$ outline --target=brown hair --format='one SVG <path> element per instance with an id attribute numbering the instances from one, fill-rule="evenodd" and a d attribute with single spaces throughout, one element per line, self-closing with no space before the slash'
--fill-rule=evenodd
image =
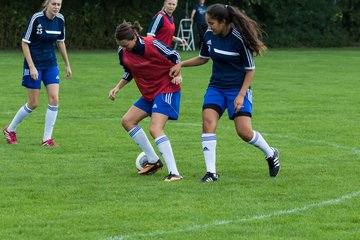
<path id="1" fill-rule="evenodd" d="M 220 22 L 224 20 L 228 24 L 233 24 L 237 30 L 241 32 L 245 46 L 251 50 L 256 55 L 261 55 L 262 52 L 266 51 L 267 48 L 261 39 L 262 37 L 262 33 L 265 33 L 256 22 L 244 13 L 237 8 L 233 6 L 221 4 L 215 4 L 208 7 L 206 14 L 210 17 Z"/>
<path id="2" fill-rule="evenodd" d="M 138 34 L 142 29 L 142 28 L 139 22 L 135 21 L 134 23 L 124 21 L 123 23 L 119 24 L 116 28 L 115 34 L 115 38 L 118 40 L 132 40 L 134 37 L 135 36 L 139 35 Z"/>

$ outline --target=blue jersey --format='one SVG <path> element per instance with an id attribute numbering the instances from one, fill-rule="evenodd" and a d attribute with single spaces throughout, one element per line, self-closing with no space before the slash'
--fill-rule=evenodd
<path id="1" fill-rule="evenodd" d="M 55 45 L 56 41 L 65 41 L 65 28 L 64 17 L 60 13 L 52 19 L 48 19 L 44 12 L 38 12 L 33 15 L 28 24 L 26 31 L 23 36 L 22 41 L 28 43 L 29 45 L 31 56 L 36 68 L 39 69 L 47 69 L 57 65 L 57 62 L 55 52 Z M 25 61 L 25 66 L 28 67 L 26 60 Z"/>
<path id="2" fill-rule="evenodd" d="M 155 39 L 153 41 L 154 45 L 162 55 L 168 59 L 175 64 L 179 63 L 181 60 L 179 53 L 175 50 L 169 47 L 160 41 Z M 132 73 L 131 73 L 130 69 L 123 64 L 123 51 L 124 51 L 122 47 L 119 47 L 118 50 L 119 59 L 120 65 L 122 65 L 124 69 L 123 79 L 129 81 L 133 79 Z M 138 37 L 138 40 L 132 52 L 139 55 L 144 55 L 145 49 L 145 43 L 142 37 Z M 156 69 L 153 70 L 156 71 Z"/>
<path id="3" fill-rule="evenodd" d="M 205 6 L 198 5 L 194 6 L 193 10 L 195 10 L 194 21 L 196 23 L 202 24 L 206 24 L 206 20 L 205 16 L 207 8 L 206 6 Z"/>
<path id="4" fill-rule="evenodd" d="M 246 47 L 240 32 L 233 27 L 227 36 L 223 37 L 213 34 L 212 30 L 210 29 L 205 33 L 204 40 L 200 50 L 200 58 L 211 58 L 213 62 L 212 73 L 210 80 L 209 86 L 221 89 L 240 89 L 242 85 L 247 70 L 251 70 L 255 69 L 252 52 Z"/>

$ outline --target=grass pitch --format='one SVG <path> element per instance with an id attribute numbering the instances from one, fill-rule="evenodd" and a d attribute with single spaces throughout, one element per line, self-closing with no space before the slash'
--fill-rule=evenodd
<path id="1" fill-rule="evenodd" d="M 360 164 L 359 129 L 360 49 L 297 49 L 293 50 L 270 50 L 264 56 L 255 58 L 257 68 L 253 85 L 254 107 L 253 128 L 262 133 L 268 142 L 279 149 L 282 169 L 278 177 L 270 179 L 263 155 L 259 150 L 241 141 L 236 135 L 233 124 L 225 115 L 220 121 L 218 129 L 217 167 L 220 178 L 218 182 L 203 184 L 196 182 L 206 173 L 201 147 L 201 112 L 202 100 L 211 72 L 211 64 L 183 69 L 182 97 L 180 120 L 168 123 L 165 131 L 171 141 L 179 170 L 184 177 L 181 182 L 167 183 L 160 180 L 167 174 L 166 168 L 152 176 L 137 176 L 134 161 L 140 150 L 119 124 L 120 118 L 140 95 L 133 82 L 119 92 L 115 103 L 107 99 L 108 92 L 121 79 L 122 71 L 118 64 L 116 51 L 69 52 L 73 73 L 72 79 L 61 81 L 59 113 L 53 136 L 61 146 L 57 148 L 40 148 L 44 125 L 44 116 L 47 105 L 46 94 L 43 88 L 39 106 L 17 129 L 19 145 L 7 145 L 4 138 L 0 144 L 0 239 L 67 240 L 183 239 L 360 239 Z M 26 90 L 21 86 L 22 52 L 0 51 L 0 126 L 6 126 L 19 108 L 26 102 Z M 187 59 L 198 54 L 184 52 L 182 58 Z M 145 121 L 140 125 L 147 131 L 149 122 Z M 64 69 L 59 56 L 60 69 L 63 77 Z"/>

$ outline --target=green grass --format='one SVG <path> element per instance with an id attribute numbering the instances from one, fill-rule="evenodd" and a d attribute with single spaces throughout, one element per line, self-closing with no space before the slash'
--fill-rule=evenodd
<path id="1" fill-rule="evenodd" d="M 243 142 L 236 136 L 233 123 L 224 116 L 220 121 L 218 129 L 217 167 L 221 180 L 210 184 L 201 184 L 196 181 L 206 172 L 201 147 L 201 112 L 202 100 L 211 72 L 211 64 L 183 69 L 181 113 L 179 120 L 168 124 L 165 130 L 172 144 L 179 170 L 184 177 L 183 181 L 171 183 L 160 181 L 166 174 L 166 168 L 152 176 L 137 176 L 134 161 L 140 150 L 119 124 L 120 118 L 140 95 L 134 83 L 119 92 L 115 103 L 107 99 L 108 92 L 123 75 L 118 63 L 116 51 L 69 52 L 73 73 L 72 79 L 61 81 L 59 113 L 53 137 L 62 145 L 58 148 L 41 148 L 45 112 L 47 105 L 46 94 L 43 88 L 39 107 L 17 129 L 19 144 L 15 146 L 0 143 L 0 239 L 61 240 L 183 239 L 360 239 L 360 166 L 359 129 L 360 49 L 287 49 L 269 51 L 264 56 L 256 58 L 257 69 L 253 83 L 254 107 L 253 128 L 262 133 L 269 143 L 280 150 L 282 169 L 278 177 L 273 179 L 268 176 L 267 164 L 259 150 Z M 0 127 L 8 124 L 16 112 L 26 101 L 26 91 L 21 85 L 22 52 L 0 51 Z M 195 56 L 195 53 L 182 53 L 183 60 Z M 140 124 L 147 132 L 149 120 Z M 59 69 L 65 74 L 62 63 Z"/>

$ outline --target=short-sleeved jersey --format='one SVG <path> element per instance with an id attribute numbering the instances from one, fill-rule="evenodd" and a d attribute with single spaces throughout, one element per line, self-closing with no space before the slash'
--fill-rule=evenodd
<path id="1" fill-rule="evenodd" d="M 173 37 L 175 32 L 175 27 L 174 20 L 173 16 L 169 16 L 165 11 L 160 11 L 159 13 L 154 16 L 150 25 L 148 31 L 147 35 L 150 36 L 154 37 L 169 46 L 171 46 Z"/>
<path id="2" fill-rule="evenodd" d="M 38 12 L 33 15 L 30 20 L 28 24 L 25 32 L 23 36 L 22 41 L 28 43 L 29 45 L 31 56 L 36 68 L 41 69 L 46 69 L 57 65 L 57 62 L 55 52 L 55 45 L 56 41 L 65 41 L 65 23 L 63 15 L 59 13 L 52 19 L 48 19 L 44 12 Z M 27 67 L 27 63 L 25 59 L 25 64 Z"/>
<path id="3" fill-rule="evenodd" d="M 252 52 L 245 46 L 243 39 L 239 31 L 233 27 L 227 36 L 223 37 L 213 34 L 212 30 L 210 29 L 205 33 L 204 40 L 200 50 L 200 58 L 211 58 L 213 62 L 212 73 L 210 80 L 209 86 L 215 87 L 221 89 L 240 89 L 242 85 L 247 70 L 255 69 L 254 61 Z"/>
<path id="4" fill-rule="evenodd" d="M 194 22 L 197 23 L 202 24 L 206 24 L 206 20 L 205 16 L 207 8 L 206 6 L 196 5 L 195 5 L 193 9 L 194 11 L 195 9 Z"/>

